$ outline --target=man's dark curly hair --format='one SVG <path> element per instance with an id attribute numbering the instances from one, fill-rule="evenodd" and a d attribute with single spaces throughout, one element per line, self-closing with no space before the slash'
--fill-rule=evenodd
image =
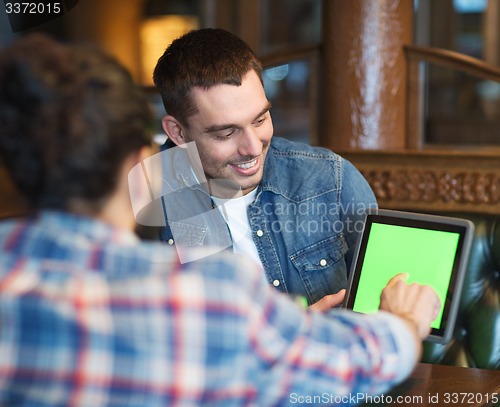
<path id="1" fill-rule="evenodd" d="M 95 49 L 87 49 L 61 44 L 43 35 L 35 34 L 22 37 L 0 51 L 0 161 L 5 167 L 20 191 L 34 208 L 67 209 L 74 200 L 86 203 L 97 212 L 115 188 L 121 164 L 130 154 L 151 143 L 151 130 L 152 114 L 144 94 L 133 82 L 129 74 L 117 61 Z"/>

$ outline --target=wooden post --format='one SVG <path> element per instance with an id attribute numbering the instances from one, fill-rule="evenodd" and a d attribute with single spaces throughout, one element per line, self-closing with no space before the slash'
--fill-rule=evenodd
<path id="1" fill-rule="evenodd" d="M 406 63 L 402 46 L 412 43 L 413 0 L 323 0 L 323 33 L 324 91 L 320 121 L 320 144 L 338 151 L 340 150 L 401 149 L 406 147 L 405 127 L 406 123 Z"/>

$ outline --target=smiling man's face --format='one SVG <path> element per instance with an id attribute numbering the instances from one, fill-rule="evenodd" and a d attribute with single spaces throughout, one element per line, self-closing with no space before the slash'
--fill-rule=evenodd
<path id="1" fill-rule="evenodd" d="M 208 89 L 194 88 L 191 94 L 198 111 L 195 115 L 189 117 L 187 128 L 177 122 L 176 135 L 169 135 L 177 145 L 194 141 L 197 147 L 205 174 L 208 179 L 226 179 L 234 182 L 239 185 L 244 195 L 256 188 L 262 179 L 265 160 L 273 133 L 273 126 L 269 110 L 270 104 L 266 97 L 262 84 L 256 73 L 252 70 L 243 78 L 241 86 L 227 85 L 218 85 Z"/>

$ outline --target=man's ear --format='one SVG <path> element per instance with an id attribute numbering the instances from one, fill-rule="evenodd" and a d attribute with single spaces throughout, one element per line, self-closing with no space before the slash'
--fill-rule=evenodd
<path id="1" fill-rule="evenodd" d="M 183 133 L 183 129 L 181 125 L 177 119 L 171 115 L 167 115 L 162 118 L 162 126 L 169 139 L 173 141 L 177 146 L 188 143 L 187 142 L 184 137 Z"/>

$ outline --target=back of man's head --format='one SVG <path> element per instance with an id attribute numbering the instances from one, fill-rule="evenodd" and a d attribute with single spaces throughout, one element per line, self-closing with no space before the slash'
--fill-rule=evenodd
<path id="1" fill-rule="evenodd" d="M 243 40 L 223 29 L 206 28 L 192 31 L 177 39 L 170 45 L 159 59 L 153 74 L 154 83 L 162 97 L 167 113 L 177 118 L 183 125 L 187 125 L 187 119 L 196 112 L 196 108 L 190 96 L 190 92 L 193 87 L 200 87 L 205 89 L 222 84 L 240 86 L 243 78 L 250 70 L 254 70 L 261 79 L 262 68 L 261 64 L 252 50 Z"/>
<path id="2" fill-rule="evenodd" d="M 131 153 L 150 143 L 151 133 L 148 127 L 151 123 L 152 115 L 144 95 L 134 84 L 128 72 L 112 58 L 98 51 L 62 45 L 44 36 L 35 34 L 20 38 L 8 47 L 0 50 L 0 160 L 21 192 L 35 208 L 67 209 L 74 200 L 88 205 L 89 209 L 98 211 L 116 186 L 121 165 Z"/>

